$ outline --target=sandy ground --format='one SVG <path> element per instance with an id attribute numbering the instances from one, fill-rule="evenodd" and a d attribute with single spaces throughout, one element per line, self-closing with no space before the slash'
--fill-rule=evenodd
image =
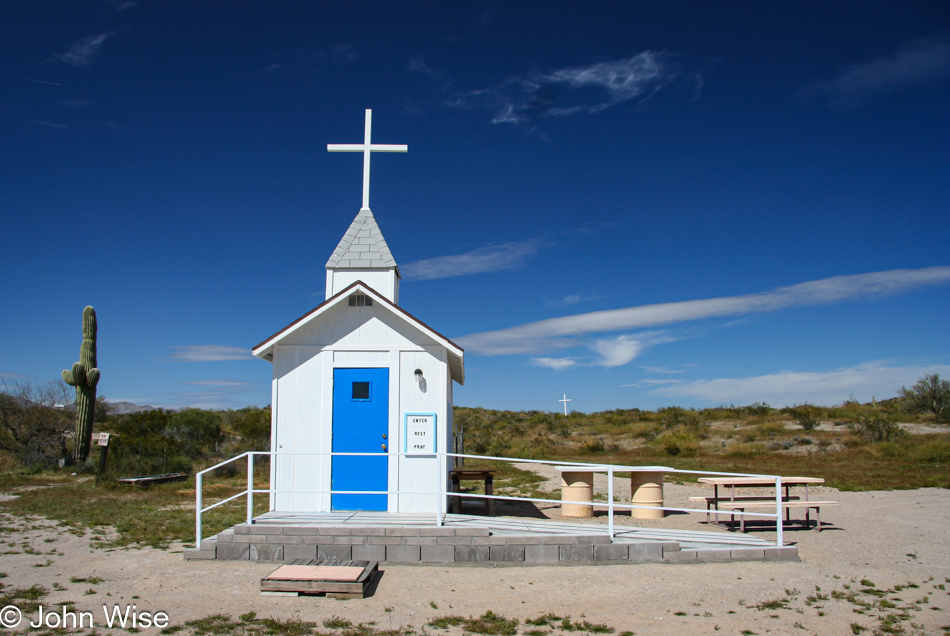
<path id="1" fill-rule="evenodd" d="M 522 621 L 551 613 L 639 634 L 851 634 L 853 622 L 873 630 L 885 609 L 857 615 L 853 602 L 831 597 L 808 601 L 808 597 L 864 589 L 861 580 L 873 582 L 878 590 L 911 583 L 918 585 L 888 596 L 898 606 L 911 606 L 901 626 L 910 633 L 942 634 L 950 622 L 949 588 L 950 564 L 950 491 L 937 489 L 891 492 L 839 493 L 827 488 L 824 493 L 843 504 L 824 513 L 825 531 L 787 529 L 785 541 L 798 544 L 802 563 L 755 562 L 687 565 L 624 565 L 568 567 L 474 567 L 386 566 L 370 598 L 343 601 L 317 597 L 261 597 L 258 581 L 277 567 L 273 563 L 184 561 L 180 550 L 91 549 L 89 535 L 77 537 L 44 520 L 23 520 L 0 514 L 0 568 L 6 588 L 42 585 L 51 590 L 43 606 L 58 613 L 64 603 L 73 602 L 78 610 L 91 610 L 100 633 L 105 633 L 102 606 L 134 604 L 139 611 L 167 612 L 173 625 L 215 614 L 237 616 L 252 611 L 261 617 L 299 618 L 320 623 L 333 615 L 385 629 L 411 625 L 419 633 L 440 633 L 425 624 L 434 618 L 447 615 L 478 616 L 488 611 Z M 697 492 L 695 485 L 667 485 L 667 501 L 683 500 Z M 676 524 L 707 530 L 703 514 L 672 518 Z M 756 604 L 787 598 L 786 608 L 757 609 Z M 104 579 L 99 583 L 71 583 L 74 577 Z M 759 529 L 756 535 L 772 538 L 775 532 Z M 24 543 L 40 554 L 23 553 Z"/>

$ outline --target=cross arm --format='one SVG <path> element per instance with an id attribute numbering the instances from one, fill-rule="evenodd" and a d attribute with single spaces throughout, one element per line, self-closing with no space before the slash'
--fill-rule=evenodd
<path id="1" fill-rule="evenodd" d="M 326 149 L 330 152 L 364 152 L 366 148 L 364 144 L 328 144 Z M 384 144 L 371 144 L 369 148 L 371 152 L 408 152 L 408 145 Z"/>

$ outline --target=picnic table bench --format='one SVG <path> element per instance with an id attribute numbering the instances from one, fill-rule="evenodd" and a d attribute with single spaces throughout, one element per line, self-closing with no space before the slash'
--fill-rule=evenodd
<path id="1" fill-rule="evenodd" d="M 711 513 L 714 508 L 718 510 L 719 501 L 726 501 L 713 496 L 691 496 L 688 501 L 695 502 L 706 502 L 707 522 L 709 522 Z M 764 496 L 737 496 L 727 501 L 732 502 L 757 502 L 761 501 L 770 502 L 774 506 L 776 500 L 774 497 Z M 800 500 L 800 496 L 788 496 L 783 498 L 783 501 L 796 501 Z"/>
<path id="2" fill-rule="evenodd" d="M 461 481 L 468 480 L 484 481 L 485 494 L 490 497 L 494 495 L 493 486 L 493 482 L 494 470 L 474 469 L 453 469 L 449 471 L 451 483 L 451 492 L 461 494 Z M 461 511 L 461 503 L 462 497 L 453 495 L 450 499 L 450 511 L 458 515 Z M 490 516 L 495 516 L 495 500 L 491 498 L 483 499 L 486 513 Z"/>
<path id="3" fill-rule="evenodd" d="M 787 512 L 792 508 L 805 508 L 805 516 L 804 524 L 807 528 L 811 521 L 809 517 L 810 510 L 815 509 L 815 529 L 821 532 L 820 513 L 820 507 L 838 506 L 841 502 L 831 501 L 798 500 L 800 501 L 782 501 L 782 508 Z M 721 510 L 729 510 L 743 512 L 748 508 L 769 508 L 774 509 L 777 502 L 773 499 L 758 501 L 737 501 L 723 502 L 719 504 Z M 745 532 L 745 516 L 740 515 L 740 532 Z M 735 522 L 733 517 L 732 523 L 734 527 Z"/>
<path id="4" fill-rule="evenodd" d="M 690 501 L 707 501 L 707 522 L 711 510 L 743 513 L 748 508 L 775 508 L 777 504 L 775 496 L 736 496 L 736 487 L 774 487 L 776 480 L 762 477 L 702 477 L 697 482 L 714 485 L 714 497 L 690 497 Z M 839 502 L 809 500 L 809 486 L 825 483 L 823 478 L 807 477 L 781 477 L 783 492 L 781 498 L 782 507 L 785 511 L 785 520 L 790 522 L 790 510 L 804 508 L 806 512 L 805 523 L 807 527 L 810 521 L 810 510 L 816 510 L 816 528 L 820 531 L 820 507 L 839 505 Z M 804 487 L 803 497 L 791 495 L 791 487 Z M 728 497 L 719 497 L 719 486 L 730 488 Z M 745 532 L 745 516 L 740 514 L 740 531 Z M 730 514 L 732 527 L 735 527 L 735 514 Z M 718 522 L 718 513 L 714 522 Z"/>

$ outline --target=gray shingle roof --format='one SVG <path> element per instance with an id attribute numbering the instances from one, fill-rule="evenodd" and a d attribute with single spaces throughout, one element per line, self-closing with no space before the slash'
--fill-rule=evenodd
<path id="1" fill-rule="evenodd" d="M 326 264 L 326 268 L 341 269 L 356 268 L 360 269 L 369 268 L 385 268 L 398 267 L 379 228 L 372 213 L 369 209 L 362 209 L 353 221 Z"/>

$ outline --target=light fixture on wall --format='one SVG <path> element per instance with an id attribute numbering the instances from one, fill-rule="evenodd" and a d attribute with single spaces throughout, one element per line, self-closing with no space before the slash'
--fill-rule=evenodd
<path id="1" fill-rule="evenodd" d="M 423 372 L 422 370 L 417 368 L 414 372 L 414 377 L 416 382 L 419 383 L 423 380 Z"/>

